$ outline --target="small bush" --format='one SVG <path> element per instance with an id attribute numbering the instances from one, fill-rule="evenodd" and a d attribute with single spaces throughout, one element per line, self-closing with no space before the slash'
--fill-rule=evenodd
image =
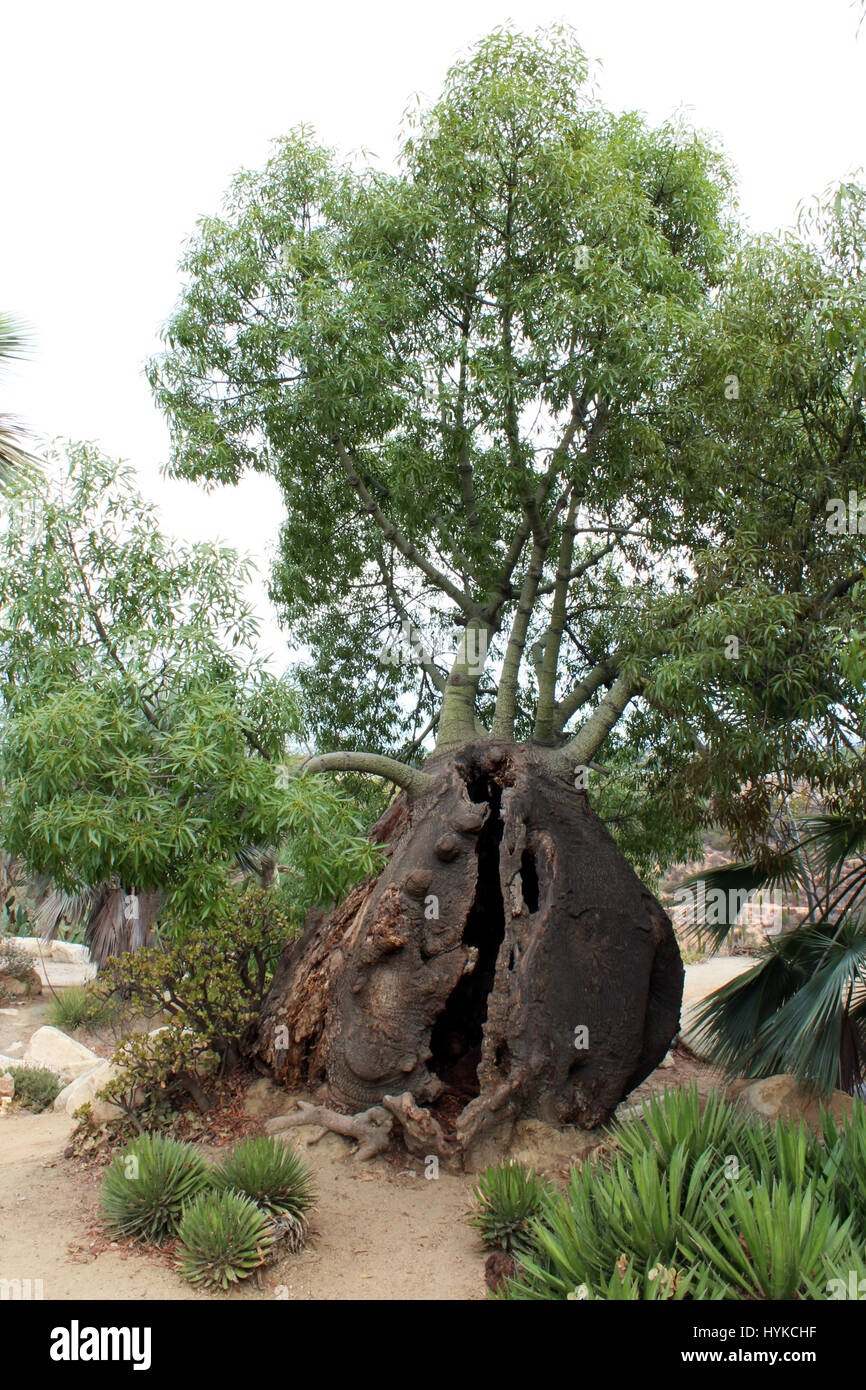
<path id="1" fill-rule="evenodd" d="M 300 1218 L 312 1205 L 315 1198 L 312 1171 L 304 1160 L 290 1147 L 269 1136 L 255 1136 L 241 1140 L 214 1170 L 214 1185 L 224 1190 L 232 1190 L 250 1198 L 267 1214 L 276 1217 L 285 1213 Z"/>
<path id="2" fill-rule="evenodd" d="M 39 1114 L 51 1106 L 62 1088 L 62 1083 L 54 1072 L 41 1068 L 21 1068 L 9 1068 L 15 1087 L 15 1100 L 25 1108 Z"/>
<path id="3" fill-rule="evenodd" d="M 470 1218 L 472 1224 L 480 1231 L 485 1246 L 518 1252 L 529 1249 L 533 1245 L 532 1232 L 533 1220 L 540 1214 L 545 1204 L 552 1196 L 552 1189 L 531 1169 L 527 1169 L 521 1164 L 513 1164 L 491 1165 L 482 1174 L 473 1192 L 479 1208 Z"/>
<path id="4" fill-rule="evenodd" d="M 792 1300 L 815 1296 L 814 1288 L 828 1282 L 838 1268 L 851 1269 L 860 1264 L 860 1255 L 850 1240 L 850 1221 L 840 1223 L 832 1207 L 819 1203 L 810 1184 L 803 1190 L 766 1177 L 752 1184 L 733 1184 L 724 1202 L 711 1197 L 709 1217 L 701 1230 L 689 1229 L 684 1244 L 687 1257 L 703 1260 L 720 1281 L 727 1281 L 742 1299 Z"/>
<path id="5" fill-rule="evenodd" d="M 49 1020 L 51 1024 L 65 1032 L 71 1032 L 86 1026 L 98 1026 L 109 1021 L 116 1014 L 116 1005 L 99 990 L 91 987 L 72 986 L 65 989 L 53 998 L 49 1011 Z"/>
<path id="6" fill-rule="evenodd" d="M 182 1097 L 191 1096 L 202 1111 L 208 1107 L 207 1079 L 228 1073 L 240 1062 L 246 1041 L 254 1031 L 276 962 L 295 929 L 290 917 L 267 891 L 249 885 L 225 898 L 217 915 L 181 943 L 144 949 L 109 960 L 99 975 L 101 993 L 130 1002 L 145 1015 L 169 1014 L 169 1026 L 154 1035 L 134 1034 L 121 1042 L 112 1059 L 119 1072 L 103 1096 L 128 1112 L 141 1112 L 141 1094 L 145 1094 L 142 1122 L 152 1129 L 163 1122 Z"/>
<path id="7" fill-rule="evenodd" d="M 4 933 L 0 932 L 0 977 L 4 976 L 21 981 L 27 981 L 34 970 L 34 960 L 20 946 Z"/>
<path id="8" fill-rule="evenodd" d="M 497 1296 L 512 1299 L 819 1299 L 851 1296 L 843 1291 L 865 1275 L 862 1251 L 866 1188 L 866 1108 L 855 1102 L 851 1118 L 838 1126 L 826 1112 L 822 1113 L 823 1140 L 800 1122 L 778 1122 L 773 1128 L 714 1094 L 702 1105 L 695 1089 L 665 1094 L 612 1132 L 615 1148 L 573 1171 L 565 1193 L 547 1202 L 531 1224 L 532 1248 L 520 1255 L 520 1267 Z"/>
<path id="9" fill-rule="evenodd" d="M 247 1196 L 228 1190 L 202 1193 L 185 1208 L 179 1229 L 182 1274 L 191 1284 L 213 1286 L 224 1290 L 248 1276 L 264 1263 L 273 1241 L 265 1214 Z"/>
<path id="10" fill-rule="evenodd" d="M 203 1158 L 191 1145 L 158 1135 L 143 1135 L 129 1145 L 125 1153 L 116 1155 L 103 1180 L 101 1193 L 103 1217 L 110 1228 L 120 1235 L 157 1242 L 176 1233 L 184 1205 L 207 1189 L 211 1182 L 211 1170 Z"/>

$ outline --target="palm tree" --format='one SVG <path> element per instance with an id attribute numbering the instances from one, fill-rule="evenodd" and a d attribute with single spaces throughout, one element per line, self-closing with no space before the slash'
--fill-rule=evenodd
<path id="1" fill-rule="evenodd" d="M 769 864 L 737 863 L 691 877 L 687 882 L 709 893 L 713 890 L 751 892 L 780 885 L 802 893 L 809 905 L 806 916 L 792 931 L 769 940 L 757 965 L 709 996 L 697 1015 L 696 1030 L 708 1059 L 726 1070 L 760 1078 L 787 1071 L 825 1094 L 836 1087 L 853 1094 L 861 1091 L 866 1077 L 866 815 L 852 810 L 844 814 L 809 814 L 796 821 L 797 836 Z M 717 923 L 696 922 L 693 931 L 709 934 L 718 947 L 735 925 L 730 920 Z"/>
<path id="2" fill-rule="evenodd" d="M 7 414 L 0 414 L 0 491 L 6 491 L 33 470 L 34 458 L 22 445 L 23 430 L 15 418 Z M 20 325 L 10 316 L 0 312 L 0 374 L 6 363 L 23 355 L 27 345 L 26 337 Z"/>

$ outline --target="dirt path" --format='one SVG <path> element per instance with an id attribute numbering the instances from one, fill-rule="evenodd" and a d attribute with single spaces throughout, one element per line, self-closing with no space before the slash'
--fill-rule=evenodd
<path id="1" fill-rule="evenodd" d="M 421 1160 L 392 1156 L 360 1164 L 350 1156 L 350 1143 L 332 1134 L 310 1145 L 319 1131 L 295 1129 L 292 1140 L 305 1153 L 315 1173 L 319 1197 L 309 1248 L 297 1256 L 288 1256 L 264 1274 L 261 1289 L 251 1280 L 224 1297 L 243 1299 L 379 1300 L 484 1299 L 484 1249 L 466 1220 L 474 1178 L 445 1174 L 426 1180 Z M 190 1299 L 204 1298 L 181 1279 L 166 1257 L 118 1247 L 108 1249 L 98 1224 L 100 1170 L 63 1157 L 75 1124 L 65 1113 L 32 1114 L 18 1110 L 0 1118 L 0 1279 L 41 1280 L 46 1299 L 115 1300 Z M 513 1150 L 514 1156 L 560 1178 L 584 1148 L 598 1137 L 577 1131 L 557 1133 L 535 1122 L 525 1122 L 521 1150 Z M 632 1105 L 654 1091 L 695 1081 L 703 1093 L 719 1080 L 707 1067 L 677 1054 L 628 1098 Z M 48 1000 L 42 999 L 17 1009 L 0 1011 L 0 1047 L 28 1037 L 46 1018 Z M 254 1126 L 289 1107 L 289 1097 L 260 1079 L 247 1091 L 246 1110 Z M 107 1037 L 83 1035 L 82 1039 L 106 1056 L 112 1051 Z M 503 1156 L 493 1151 L 484 1161 L 498 1161 Z"/>
<path id="2" fill-rule="evenodd" d="M 347 1155 L 347 1142 L 331 1136 L 305 1151 L 315 1171 L 320 1197 L 309 1248 L 266 1271 L 261 1290 L 251 1283 L 224 1297 L 236 1298 L 448 1300 L 484 1297 L 483 1251 L 465 1217 L 471 1194 L 472 1179 L 445 1175 L 426 1181 L 419 1163 L 412 1164 L 413 1173 L 396 1171 L 386 1163 L 359 1165 Z M 41 1279 L 45 1299 L 184 1299 L 201 1298 L 161 1258 L 114 1248 L 95 1254 L 91 1248 L 98 1209 L 98 1172 L 86 1171 L 62 1157 L 74 1126 L 69 1116 L 50 1112 L 37 1116 L 20 1113 L 0 1118 L 0 1279 Z"/>

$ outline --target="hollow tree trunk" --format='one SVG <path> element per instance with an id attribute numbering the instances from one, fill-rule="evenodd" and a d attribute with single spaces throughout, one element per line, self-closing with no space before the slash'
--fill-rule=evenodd
<path id="1" fill-rule="evenodd" d="M 415 1150 L 459 1158 L 485 1129 L 524 1116 L 590 1127 L 605 1123 L 618 1103 L 661 1061 L 679 1025 L 683 970 L 670 920 L 630 867 L 585 797 L 542 751 L 507 743 L 477 742 L 434 756 L 425 766 L 434 781 L 414 800 L 402 792 L 376 830 L 389 845 L 389 862 L 379 878 L 357 887 L 333 914 L 312 923 L 281 960 L 260 1021 L 258 1051 L 282 1085 L 312 1091 L 338 1110 L 354 1112 L 385 1102 L 413 1137 Z"/>

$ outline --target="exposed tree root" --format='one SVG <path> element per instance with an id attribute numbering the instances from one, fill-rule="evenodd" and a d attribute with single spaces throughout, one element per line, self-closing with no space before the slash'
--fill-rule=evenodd
<path id="1" fill-rule="evenodd" d="M 314 1125 L 356 1141 L 355 1156 L 361 1160 L 370 1159 L 388 1147 L 394 1119 L 383 1106 L 375 1106 L 354 1115 L 345 1115 L 327 1107 L 299 1100 L 297 1110 L 266 1122 L 265 1127 L 268 1133 L 275 1134 L 296 1126 Z"/>

